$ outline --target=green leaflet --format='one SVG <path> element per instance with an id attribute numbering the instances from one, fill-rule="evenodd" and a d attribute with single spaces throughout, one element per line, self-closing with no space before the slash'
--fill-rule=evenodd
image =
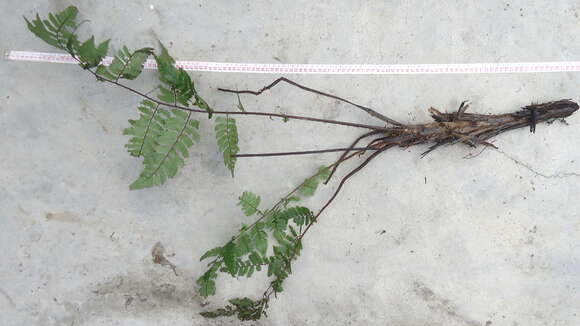
<path id="1" fill-rule="evenodd" d="M 159 43 L 161 50 L 161 54 L 154 56 L 158 66 L 159 77 L 161 81 L 173 87 L 178 87 L 180 84 L 180 70 L 174 66 L 175 61 L 169 54 L 167 50 L 163 44 Z"/>
<path id="2" fill-rule="evenodd" d="M 222 247 L 217 247 L 207 251 L 200 259 L 200 261 L 202 261 L 207 258 L 213 257 L 221 255 L 222 249 Z"/>
<path id="3" fill-rule="evenodd" d="M 159 74 L 159 79 L 170 88 L 169 93 L 173 94 L 171 102 L 167 100 L 167 91 L 162 91 L 163 101 L 171 103 L 179 103 L 183 105 L 188 106 L 190 100 L 197 95 L 194 85 L 189 75 L 182 69 L 174 66 L 175 61 L 169 54 L 164 45 L 160 43 L 161 50 L 161 54 L 157 55 L 153 54 L 157 63 Z"/>
<path id="4" fill-rule="evenodd" d="M 197 106 L 202 109 L 208 112 L 208 118 L 212 118 L 213 111 L 204 99 L 198 95 L 190 76 L 183 69 L 175 67 L 175 61 L 169 54 L 164 45 L 160 43 L 161 50 L 161 54 L 157 55 L 154 55 L 157 63 L 161 81 L 166 84 L 169 88 L 164 87 L 160 87 L 161 93 L 159 99 L 168 103 L 178 103 L 187 106 L 193 98 L 193 105 Z"/>
<path id="5" fill-rule="evenodd" d="M 143 100 L 138 108 L 141 113 L 139 120 L 129 120 L 131 126 L 125 129 L 123 134 L 132 136 L 129 141 L 125 146 L 131 155 L 136 157 L 143 156 L 148 156 L 148 154 L 153 153 L 157 144 L 156 139 L 163 133 L 165 121 L 172 115 L 167 110 L 162 108 L 158 105 L 148 100 Z"/>
<path id="6" fill-rule="evenodd" d="M 240 205 L 242 209 L 242 210 L 246 216 L 250 216 L 254 214 L 260 210 L 258 208 L 261 200 L 260 196 L 257 195 L 247 191 L 246 191 L 242 193 L 242 194 L 239 198 L 238 206 L 239 205 Z"/>
<path id="7" fill-rule="evenodd" d="M 213 111 L 214 112 L 204 99 L 200 97 L 200 96 L 196 94 L 195 97 L 195 101 L 194 105 L 195 105 L 204 110 L 208 112 L 208 119 L 211 119 L 213 115 Z"/>
<path id="8" fill-rule="evenodd" d="M 92 68 L 98 66 L 102 59 L 106 56 L 108 48 L 109 39 L 101 43 L 97 47 L 95 44 L 94 36 L 91 36 L 88 40 L 79 45 L 76 49 L 76 54 L 82 63 L 81 66 L 85 69 Z"/>
<path id="9" fill-rule="evenodd" d="M 218 147 L 223 154 L 224 165 L 230 170 L 232 177 L 234 176 L 234 172 L 236 160 L 236 157 L 232 156 L 239 152 L 237 126 L 236 128 L 235 120 L 227 115 L 224 117 L 217 117 L 215 120 L 215 131 Z"/>
<path id="10" fill-rule="evenodd" d="M 319 168 L 318 173 L 311 177 L 306 179 L 302 185 L 298 190 L 301 195 L 308 197 L 313 196 L 320 182 L 324 181 L 329 177 L 331 170 L 327 167 L 323 166 Z"/>
<path id="11" fill-rule="evenodd" d="M 251 231 L 251 233 L 253 240 L 254 246 L 262 256 L 265 256 L 267 252 L 268 244 L 268 235 L 264 230 L 263 232 L 264 223 L 258 222 Z"/>
<path id="12" fill-rule="evenodd" d="M 236 276 L 238 266 L 236 262 L 236 245 L 232 242 L 230 242 L 227 244 L 222 248 L 221 255 L 222 256 L 226 271 L 232 275 L 232 276 Z"/>
<path id="13" fill-rule="evenodd" d="M 250 252 L 252 249 L 252 241 L 248 234 L 246 233 L 242 233 L 237 240 L 236 247 L 236 256 L 238 257 L 243 256 Z"/>
<path id="14" fill-rule="evenodd" d="M 72 34 L 72 32 L 76 27 L 76 17 L 78 13 L 78 9 L 72 5 L 62 11 L 54 15 L 50 13 L 47 20 L 42 20 L 37 13 L 36 19 L 29 21 L 25 16 L 24 18 L 27 24 L 28 29 L 38 37 L 48 44 L 66 51 L 67 50 L 65 41 L 68 41 Z"/>
<path id="15" fill-rule="evenodd" d="M 139 49 L 131 53 L 125 45 L 123 47 L 114 58 L 111 64 L 107 67 L 103 65 L 99 65 L 97 68 L 96 73 L 101 76 L 116 81 L 122 78 L 132 80 L 138 77 L 143 70 L 143 66 L 148 57 L 153 53 L 153 48 L 145 48 Z"/>
<path id="16" fill-rule="evenodd" d="M 197 283 L 199 284 L 200 288 L 199 292 L 201 296 L 206 297 L 215 294 L 215 281 L 212 279 L 203 279 Z"/>
<path id="17" fill-rule="evenodd" d="M 154 140 L 155 144 L 150 152 L 142 152 L 144 154 L 144 169 L 137 180 L 130 185 L 131 190 L 141 189 L 162 184 L 169 178 L 174 177 L 179 169 L 184 165 L 184 160 L 189 154 L 188 152 L 190 147 L 200 139 L 197 130 L 200 123 L 196 120 L 191 119 L 191 112 L 187 113 L 176 109 L 171 111 L 171 116 L 164 121 L 163 125 L 163 129 Z"/>
<path id="18" fill-rule="evenodd" d="M 204 297 L 206 297 L 215 294 L 215 280 L 217 277 L 217 272 L 221 266 L 221 263 L 217 262 L 210 264 L 210 268 L 195 282 L 199 285 L 199 294 Z"/>

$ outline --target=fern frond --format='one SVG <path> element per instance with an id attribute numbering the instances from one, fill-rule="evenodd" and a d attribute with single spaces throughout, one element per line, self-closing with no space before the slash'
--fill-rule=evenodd
<path id="1" fill-rule="evenodd" d="M 164 121 L 163 130 L 155 140 L 156 144 L 151 152 L 144 156 L 144 169 L 137 180 L 130 185 L 131 190 L 140 189 L 162 184 L 169 178 L 174 177 L 179 169 L 184 165 L 184 158 L 188 157 L 190 147 L 199 140 L 199 136 L 197 132 L 199 121 L 191 119 L 191 112 L 187 113 L 180 110 L 172 110 L 172 115 Z"/>
<path id="2" fill-rule="evenodd" d="M 237 159 L 233 156 L 239 152 L 237 126 L 236 128 L 235 120 L 227 115 L 224 117 L 217 117 L 215 120 L 215 130 L 218 147 L 223 154 L 224 165 L 230 170 L 232 177 L 234 176 L 234 172 L 236 160 Z"/>
<path id="3" fill-rule="evenodd" d="M 125 45 L 123 48 L 118 51 L 111 64 L 107 67 L 103 65 L 99 65 L 96 70 L 96 73 L 101 76 L 109 79 L 117 81 L 122 78 L 132 80 L 138 77 L 141 73 L 143 69 L 143 66 L 148 57 L 153 54 L 153 48 L 145 48 L 139 49 L 131 53 Z"/>
<path id="4" fill-rule="evenodd" d="M 109 39 L 96 46 L 94 36 L 82 43 L 79 42 L 78 37 L 75 33 L 77 27 L 76 18 L 79 11 L 75 6 L 70 6 L 56 14 L 49 13 L 48 18 L 43 20 L 36 14 L 36 19 L 30 21 L 26 18 L 24 18 L 30 31 L 48 44 L 67 52 L 80 61 L 80 66 L 86 69 L 97 67 L 106 54 L 108 49 Z"/>
<path id="5" fill-rule="evenodd" d="M 129 141 L 125 146 L 130 154 L 137 157 L 153 152 L 155 147 L 157 138 L 163 133 L 165 121 L 170 117 L 170 113 L 165 109 L 161 108 L 159 105 L 147 100 L 143 100 L 138 108 L 141 113 L 139 120 L 129 120 L 131 127 L 126 128 L 123 133 L 132 136 Z"/>
<path id="6" fill-rule="evenodd" d="M 76 18 L 79 10 L 75 6 L 70 6 L 56 14 L 49 13 L 48 19 L 42 20 L 37 13 L 36 18 L 30 21 L 25 17 L 24 18 L 27 24 L 28 29 L 38 37 L 48 44 L 61 49 L 67 51 L 67 47 L 65 41 L 68 41 L 74 33 L 72 32 L 76 27 Z"/>
<path id="7" fill-rule="evenodd" d="M 250 216 L 254 214 L 260 210 L 258 208 L 261 200 L 260 196 L 257 195 L 253 193 L 246 191 L 242 193 L 242 194 L 239 198 L 238 206 L 239 205 L 240 205 L 242 209 L 242 210 L 246 216 Z"/>

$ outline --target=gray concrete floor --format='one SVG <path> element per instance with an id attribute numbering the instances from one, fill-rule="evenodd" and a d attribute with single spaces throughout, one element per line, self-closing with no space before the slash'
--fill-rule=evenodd
<path id="1" fill-rule="evenodd" d="M 239 160 L 236 179 L 232 179 L 223 166 L 208 122 L 201 125 L 203 137 L 179 177 L 160 187 L 131 193 L 127 186 L 139 173 L 141 162 L 126 155 L 122 130 L 136 113 L 137 97 L 98 83 L 76 66 L 0 61 L 0 245 L 3 251 L 0 267 L 0 325 L 238 325 L 236 318 L 206 321 L 197 312 L 220 305 L 233 296 L 256 296 L 263 291 L 264 277 L 240 281 L 220 276 L 217 295 L 206 302 L 195 294 L 195 280 L 205 268 L 197 259 L 205 250 L 223 243 L 246 221 L 234 203 L 244 189 L 261 194 L 265 203 L 271 203 L 335 155 Z M 271 303 L 270 316 L 256 325 L 580 325 L 580 150 L 580 117 L 569 118 L 568 125 L 539 125 L 535 135 L 523 129 L 499 136 L 495 143 L 502 151 L 488 150 L 470 161 L 463 157 L 475 151 L 460 146 L 443 148 L 420 160 L 422 147 L 387 152 L 350 182 L 305 241 L 305 249 L 283 294 Z M 459 63 L 576 60 L 580 59 L 580 1 L 287 1 L 275 3 L 268 1 L 5 1 L 0 2 L 0 50 L 54 51 L 27 31 L 21 16 L 57 10 L 74 3 L 89 22 L 83 28 L 101 38 L 112 38 L 113 48 L 151 46 L 161 39 L 178 59 L 233 62 L 308 63 Z M 539 74 L 424 76 L 290 76 L 299 82 L 347 97 L 405 122 L 428 122 L 427 107 L 450 111 L 469 98 L 474 111 L 503 114 L 530 103 L 566 98 L 578 99 L 578 73 Z M 323 148 L 348 144 L 361 130 L 297 122 L 283 123 L 266 119 L 238 118 L 242 151 L 256 152 Z M 285 87 L 259 98 L 244 98 L 247 109 L 277 111 L 368 123 L 373 119 L 342 104 Z M 270 75 L 193 73 L 198 89 L 215 108 L 234 109 L 235 98 L 217 93 L 216 87 L 259 88 L 275 78 Z M 152 262 L 150 249 L 159 241 L 164 245 L 179 274 Z M 148 72 L 132 85 L 147 91 L 156 85 L 154 72 Z M 329 187 L 307 203 L 313 209 L 320 207 L 333 188 Z"/>

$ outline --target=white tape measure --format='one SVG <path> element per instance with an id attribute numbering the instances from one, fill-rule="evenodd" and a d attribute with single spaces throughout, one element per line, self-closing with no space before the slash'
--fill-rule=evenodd
<path id="1" fill-rule="evenodd" d="M 189 71 L 212 72 L 250 73 L 273 74 L 356 74 L 360 75 L 369 74 L 465 74 L 498 73 L 532 73 L 555 72 L 571 72 L 580 71 L 580 61 L 548 62 L 502 63 L 445 64 L 362 64 L 358 65 L 348 64 L 272 64 L 238 63 L 205 62 L 195 61 L 177 61 L 175 65 Z M 11 51 L 6 54 L 6 58 L 10 60 L 59 63 L 78 63 L 69 54 L 19 51 Z M 150 58 L 145 64 L 145 69 L 156 69 L 156 62 Z M 111 63 L 113 57 L 107 57 L 102 61 L 106 65 Z"/>

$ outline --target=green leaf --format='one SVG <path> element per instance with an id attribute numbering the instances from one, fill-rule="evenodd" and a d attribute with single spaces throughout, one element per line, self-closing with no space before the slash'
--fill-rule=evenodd
<path id="1" fill-rule="evenodd" d="M 49 19 L 43 21 L 37 13 L 35 20 L 30 21 L 25 17 L 28 29 L 38 37 L 48 44 L 63 50 L 67 51 L 67 42 L 72 44 L 77 37 L 72 33 L 76 27 L 76 18 L 79 10 L 74 6 L 70 6 L 55 15 L 49 13 Z"/>
<path id="2" fill-rule="evenodd" d="M 253 251 L 255 252 L 251 252 L 249 256 L 250 262 L 255 265 L 257 265 L 262 264 L 262 260 L 260 256 L 257 252 Z"/>
<path id="3" fill-rule="evenodd" d="M 200 261 L 201 261 L 207 258 L 218 256 L 220 256 L 222 252 L 222 247 L 217 247 L 209 250 L 201 256 Z"/>
<path id="4" fill-rule="evenodd" d="M 291 207 L 284 211 L 284 216 L 287 220 L 292 219 L 295 224 L 300 225 L 306 225 L 310 223 L 314 218 L 314 214 L 310 209 L 306 207 L 297 206 L 295 207 Z"/>
<path id="5" fill-rule="evenodd" d="M 211 266 L 201 277 L 197 279 L 196 283 L 200 286 L 199 290 L 200 296 L 206 297 L 215 294 L 215 280 L 217 276 L 217 271 L 221 266 L 221 262 L 211 263 Z"/>
<path id="6" fill-rule="evenodd" d="M 242 193 L 242 194 L 239 198 L 238 206 L 239 205 L 240 205 L 242 209 L 242 210 L 246 216 L 250 216 L 254 214 L 260 210 L 258 208 L 261 200 L 260 196 L 257 195 L 247 191 L 246 191 Z"/>
<path id="7" fill-rule="evenodd" d="M 289 203 L 294 202 L 300 201 L 300 197 L 298 196 L 289 196 L 291 197 L 283 198 L 282 200 L 283 206 L 286 207 Z"/>
<path id="8" fill-rule="evenodd" d="M 252 241 L 251 239 L 247 233 L 242 233 L 239 237 L 237 241 L 236 252 L 236 256 L 242 256 L 250 252 L 252 248 Z"/>
<path id="9" fill-rule="evenodd" d="M 234 119 L 227 115 L 224 117 L 217 117 L 215 120 L 215 131 L 218 147 L 223 154 L 223 159 L 226 167 L 230 170 L 232 177 L 234 176 L 234 172 L 236 160 L 235 154 L 239 153 L 237 127 Z"/>
<path id="10" fill-rule="evenodd" d="M 152 153 L 154 153 L 155 146 L 157 145 L 157 138 L 163 133 L 165 122 L 170 115 L 168 111 L 162 108 L 158 105 L 148 100 L 143 100 L 138 108 L 141 113 L 139 120 L 129 120 L 131 126 L 127 128 L 123 131 L 123 134 L 132 136 L 129 141 L 125 146 L 131 155 L 136 157 L 143 156 L 147 156 Z"/>
<path id="11" fill-rule="evenodd" d="M 262 256 L 265 256 L 267 252 L 268 244 L 268 236 L 266 232 L 262 230 L 262 225 L 264 224 L 260 222 L 260 223 L 255 224 L 257 225 L 252 229 L 251 233 L 254 243 L 255 247 Z"/>
<path id="12" fill-rule="evenodd" d="M 132 80 L 138 77 L 142 72 L 144 64 L 147 59 L 153 52 L 153 48 L 145 48 L 139 49 L 131 53 L 125 45 L 123 47 L 114 58 L 111 64 L 107 68 L 103 65 L 98 65 L 96 73 L 99 75 L 109 79 L 116 80 L 122 78 Z"/>
<path id="13" fill-rule="evenodd" d="M 281 245 L 288 254 L 289 250 L 288 248 L 292 246 L 292 243 L 289 241 L 288 240 L 286 236 L 286 233 L 282 231 L 277 230 L 273 232 L 273 235 L 279 245 Z"/>
<path id="14" fill-rule="evenodd" d="M 30 31 L 48 44 L 60 49 L 66 51 L 81 62 L 81 66 L 85 69 L 97 67 L 107 52 L 109 40 L 104 41 L 97 46 L 95 43 L 94 36 L 81 44 L 75 32 L 77 27 L 76 18 L 79 10 L 73 6 L 69 6 L 64 10 L 56 14 L 49 14 L 47 19 L 42 20 L 37 14 L 35 19 L 30 21 L 26 18 L 24 18 Z"/>
<path id="15" fill-rule="evenodd" d="M 213 109 L 209 106 L 205 100 L 198 95 L 196 93 L 195 98 L 195 102 L 194 104 L 200 108 L 208 112 L 208 118 L 211 119 L 213 115 Z"/>
<path id="16" fill-rule="evenodd" d="M 92 37 L 78 46 L 77 51 L 78 59 L 82 62 L 81 66 L 85 69 L 97 67 L 107 53 L 108 48 L 109 40 L 103 42 L 96 46 L 94 36 L 90 36 Z"/>
<path id="17" fill-rule="evenodd" d="M 301 195 L 308 197 L 313 196 L 320 182 L 325 181 L 329 176 L 331 171 L 329 167 L 322 166 L 315 175 L 305 180 L 298 190 Z"/>
<path id="18" fill-rule="evenodd" d="M 158 115 L 163 123 L 158 126 L 162 129 L 153 140 L 154 144 L 151 150 L 141 152 L 144 158 L 143 162 L 144 168 L 137 180 L 130 185 L 131 190 L 141 189 L 162 184 L 169 178 L 174 177 L 179 169 L 184 166 L 184 158 L 188 156 L 188 151 L 192 144 L 200 139 L 197 133 L 198 122 L 191 119 L 191 112 L 185 113 L 179 110 L 171 110 L 173 111 L 164 113 L 170 115 L 166 118 L 162 118 Z"/>
<path id="19" fill-rule="evenodd" d="M 236 255 L 235 250 L 236 252 L 236 247 L 234 243 L 232 242 L 227 243 L 222 249 L 221 255 L 223 258 L 224 263 L 227 271 L 229 273 L 233 276 L 235 276 L 237 271 L 237 266 L 235 257 Z"/>
<path id="20" fill-rule="evenodd" d="M 215 281 L 212 279 L 208 279 L 206 280 L 202 280 L 204 281 L 197 283 L 200 285 L 199 294 L 204 297 L 210 296 L 215 294 Z"/>
<path id="21" fill-rule="evenodd" d="M 179 70 L 174 65 L 175 61 L 169 54 L 167 50 L 163 44 L 159 42 L 161 49 L 161 55 L 154 55 L 158 67 L 158 71 L 160 75 L 160 80 L 165 83 L 176 88 L 179 84 Z"/>
<path id="22" fill-rule="evenodd" d="M 161 81 L 170 87 L 173 99 L 169 101 L 165 99 L 162 101 L 179 103 L 188 106 L 190 99 L 197 95 L 194 85 L 188 73 L 183 70 L 183 69 L 175 67 L 175 61 L 169 54 L 166 48 L 160 42 L 161 54 L 157 55 L 154 55 L 158 67 L 159 77 Z M 197 103 L 197 96 L 196 101 Z"/>

